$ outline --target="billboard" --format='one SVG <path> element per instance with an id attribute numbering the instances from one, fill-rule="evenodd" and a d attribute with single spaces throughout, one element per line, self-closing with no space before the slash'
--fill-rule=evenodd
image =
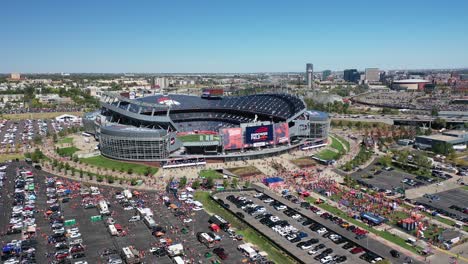
<path id="1" fill-rule="evenodd" d="M 277 123 L 274 125 L 275 137 L 275 143 L 277 144 L 288 143 L 289 141 L 289 128 L 288 123 Z"/>
<path id="2" fill-rule="evenodd" d="M 245 127 L 245 143 L 249 145 L 253 145 L 254 147 L 258 146 L 262 146 L 273 142 L 273 126 L 271 125 L 263 125 L 259 126 Z"/>
<path id="3" fill-rule="evenodd" d="M 220 129 L 219 133 L 222 138 L 223 144 L 223 148 L 226 150 L 237 149 L 241 149 L 242 147 L 243 142 L 242 137 L 242 129 L 240 128 L 227 128 L 223 129 Z"/>

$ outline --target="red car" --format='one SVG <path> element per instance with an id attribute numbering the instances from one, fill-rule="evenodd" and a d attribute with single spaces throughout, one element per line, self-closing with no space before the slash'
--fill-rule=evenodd
<path id="1" fill-rule="evenodd" d="M 350 251 L 352 254 L 357 254 L 361 253 L 365 251 L 364 249 L 360 247 L 357 247 L 353 249 Z"/>
<path id="2" fill-rule="evenodd" d="M 213 251 L 220 259 L 225 260 L 228 258 L 228 254 L 225 252 L 224 248 L 218 248 L 220 247 L 216 248 Z"/>

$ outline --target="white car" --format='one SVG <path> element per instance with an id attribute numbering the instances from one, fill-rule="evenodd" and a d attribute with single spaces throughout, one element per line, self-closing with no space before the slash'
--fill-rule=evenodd
<path id="1" fill-rule="evenodd" d="M 119 194 L 115 196 L 116 201 L 117 200 L 121 200 L 125 198 L 124 196 L 125 195 Z"/>
<path id="2" fill-rule="evenodd" d="M 72 238 L 72 239 L 81 237 L 81 234 L 79 233 L 71 233 L 70 238 Z"/>
<path id="3" fill-rule="evenodd" d="M 186 219 L 183 220 L 184 223 L 188 223 L 192 222 L 192 219 L 190 218 Z"/>
<path id="4" fill-rule="evenodd" d="M 133 210 L 134 208 L 131 206 L 127 206 L 129 207 L 124 207 L 124 210 L 129 211 L 129 210 Z"/>
<path id="5" fill-rule="evenodd" d="M 333 259 L 333 257 L 329 255 L 327 256 L 326 256 L 319 261 L 323 264 L 325 264 L 331 262 Z"/>
<path id="6" fill-rule="evenodd" d="M 139 215 L 135 216 L 133 216 L 127 221 L 132 222 L 136 222 L 141 220 L 139 219 L 141 219 Z"/>
<path id="7" fill-rule="evenodd" d="M 315 245 L 311 244 L 309 245 L 303 245 L 302 244 L 301 249 L 306 250 L 307 250 L 313 247 Z"/>
<path id="8" fill-rule="evenodd" d="M 325 228 L 322 228 L 318 230 L 317 229 L 317 233 L 321 235 L 326 233 L 329 231 Z"/>
<path id="9" fill-rule="evenodd" d="M 301 216 L 300 214 L 296 214 L 291 217 L 296 220 L 302 217 Z"/>
<path id="10" fill-rule="evenodd" d="M 10 220 L 10 224 L 16 224 L 22 222 L 22 219 L 20 218 L 11 218 Z"/>
<path id="11" fill-rule="evenodd" d="M 262 196 L 264 194 L 260 192 L 260 193 L 255 194 L 254 197 L 257 198 Z"/>
<path id="12" fill-rule="evenodd" d="M 312 250 L 308 251 L 309 256 L 310 255 L 314 255 L 318 253 L 318 251 L 316 250 Z"/>
<path id="13" fill-rule="evenodd" d="M 269 198 L 265 200 L 264 199 L 264 203 L 272 203 L 274 200 L 270 198 Z"/>
<path id="14" fill-rule="evenodd" d="M 68 232 L 66 233 L 78 233 L 79 232 L 79 228 L 75 227 L 73 228 L 65 230 Z"/>
<path id="15" fill-rule="evenodd" d="M 198 206 L 191 209 L 194 211 L 199 211 L 204 209 L 202 207 L 198 207 Z"/>
<path id="16" fill-rule="evenodd" d="M 281 206 L 276 206 L 275 209 L 278 210 L 278 211 L 287 209 L 288 208 L 284 205 L 279 205 Z"/>

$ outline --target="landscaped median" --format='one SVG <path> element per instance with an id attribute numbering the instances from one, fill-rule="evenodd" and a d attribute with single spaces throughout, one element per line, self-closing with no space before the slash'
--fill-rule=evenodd
<path id="1" fill-rule="evenodd" d="M 106 158 L 102 156 L 94 156 L 96 157 L 84 158 L 80 159 L 81 162 L 90 165 L 107 169 L 113 169 L 117 171 L 126 172 L 130 172 L 142 175 L 153 174 L 157 173 L 158 168 L 146 166 L 146 165 L 132 163 L 124 162 Z"/>
<path id="2" fill-rule="evenodd" d="M 265 237 L 260 233 L 251 228 L 247 225 L 241 220 L 236 217 L 222 207 L 216 202 L 210 198 L 210 193 L 201 191 L 197 191 L 194 196 L 195 200 L 199 201 L 203 204 L 205 209 L 210 213 L 219 215 L 231 223 L 231 225 L 237 229 L 237 233 L 242 234 L 245 240 L 252 243 L 256 245 L 263 251 L 268 252 L 268 258 L 277 263 L 285 264 L 292 263 L 296 263 L 296 262 L 273 244 Z"/>
<path id="3" fill-rule="evenodd" d="M 343 211 L 331 205 L 326 203 L 320 204 L 315 204 L 322 209 L 342 218 L 343 219 L 353 224 L 370 232 L 375 234 L 380 237 L 415 253 L 419 255 L 422 249 L 422 248 L 418 247 L 414 247 L 407 243 L 406 243 L 404 239 L 391 233 L 387 231 L 383 231 L 377 230 L 360 221 L 357 220 L 350 217 Z M 314 203 L 316 199 L 309 197 L 305 199 L 307 199 L 310 203 Z"/>

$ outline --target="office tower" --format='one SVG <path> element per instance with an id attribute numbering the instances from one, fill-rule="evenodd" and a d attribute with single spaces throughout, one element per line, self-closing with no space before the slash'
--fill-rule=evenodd
<path id="1" fill-rule="evenodd" d="M 11 73 L 10 75 L 10 79 L 13 80 L 20 80 L 21 78 L 21 77 L 20 73 Z"/>
<path id="2" fill-rule="evenodd" d="M 380 72 L 378 68 L 366 68 L 365 71 L 365 80 L 368 82 L 379 82 L 380 80 Z"/>
<path id="3" fill-rule="evenodd" d="M 344 74 L 343 79 L 347 82 L 354 82 L 352 83 L 358 82 L 360 78 L 360 74 L 359 73 L 356 69 L 346 69 L 345 71 L 344 69 Z"/>
<path id="4" fill-rule="evenodd" d="M 322 73 L 322 80 L 327 80 L 328 78 L 331 74 L 331 70 L 324 70 Z"/>
<path id="5" fill-rule="evenodd" d="M 306 75 L 307 87 L 310 89 L 314 88 L 313 87 L 313 64 L 311 63 L 307 63 L 306 66 Z"/>

